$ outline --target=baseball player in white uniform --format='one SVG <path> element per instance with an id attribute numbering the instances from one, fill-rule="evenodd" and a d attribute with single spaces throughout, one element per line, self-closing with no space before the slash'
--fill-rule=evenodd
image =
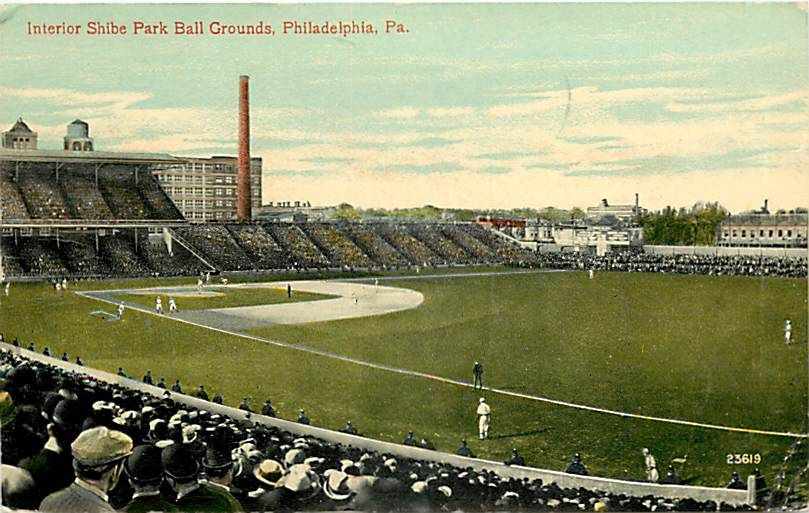
<path id="1" fill-rule="evenodd" d="M 480 441 L 488 438 L 488 434 L 491 421 L 491 409 L 487 403 L 486 403 L 484 398 L 480 398 L 477 410 L 479 434 Z"/>
<path id="2" fill-rule="evenodd" d="M 785 322 L 784 327 L 784 341 L 787 346 L 791 343 L 791 320 L 787 319 Z"/>
<path id="3" fill-rule="evenodd" d="M 117 311 L 117 317 L 120 321 L 122 318 L 122 316 L 125 309 L 124 303 L 122 302 L 120 303 L 119 303 Z"/>
<path id="4" fill-rule="evenodd" d="M 659 479 L 659 473 L 657 469 L 655 457 L 651 454 L 648 448 L 643 448 L 642 453 L 645 459 L 646 475 L 647 481 L 653 483 L 657 483 Z"/>
<path id="5" fill-rule="evenodd" d="M 176 304 L 176 303 L 173 297 L 169 297 L 169 312 L 172 313 L 176 313 L 178 310 Z"/>
<path id="6" fill-rule="evenodd" d="M 162 315 L 164 313 L 162 305 L 162 301 L 161 297 L 158 296 L 155 301 L 155 312 Z"/>

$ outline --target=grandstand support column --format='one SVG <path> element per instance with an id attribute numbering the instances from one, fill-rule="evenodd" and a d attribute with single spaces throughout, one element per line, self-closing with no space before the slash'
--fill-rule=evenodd
<path id="1" fill-rule="evenodd" d="M 237 222 L 248 222 L 252 219 L 251 206 L 250 150 L 249 95 L 249 76 L 241 75 L 239 81 L 239 107 L 238 152 L 237 193 Z"/>

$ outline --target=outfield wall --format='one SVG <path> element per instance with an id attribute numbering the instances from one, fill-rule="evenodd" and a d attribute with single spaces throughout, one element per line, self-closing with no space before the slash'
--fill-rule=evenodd
<path id="1" fill-rule="evenodd" d="M 807 248 L 786 248 L 764 247 L 738 247 L 716 246 L 684 246 L 662 245 L 644 245 L 643 248 L 646 253 L 661 255 L 701 255 L 724 256 L 753 256 L 776 257 L 801 257 L 806 258 L 808 254 Z"/>
<path id="2" fill-rule="evenodd" d="M 615 494 L 624 494 L 637 497 L 652 496 L 674 499 L 690 498 L 699 501 L 713 500 L 719 504 L 723 502 L 732 505 L 755 504 L 755 476 L 748 477 L 748 490 L 735 490 L 696 486 L 665 485 L 568 474 L 564 472 L 519 466 L 509 466 L 499 462 L 458 456 L 453 454 L 413 447 L 356 436 L 313 426 L 308 426 L 290 421 L 253 414 L 249 416 L 252 421 L 300 435 L 310 435 L 334 444 L 341 444 L 404 458 L 450 464 L 459 468 L 470 468 L 493 471 L 502 477 L 541 479 L 546 483 L 554 483 L 563 488 L 582 488 Z M 68 371 L 89 375 L 103 381 L 116 384 L 158 397 L 163 397 L 167 390 L 114 374 L 66 362 L 5 343 L 0 342 L 0 348 L 11 351 L 26 358 L 62 368 Z M 170 393 L 171 399 L 182 404 L 237 419 L 244 419 L 247 415 L 244 411 L 182 394 Z"/>

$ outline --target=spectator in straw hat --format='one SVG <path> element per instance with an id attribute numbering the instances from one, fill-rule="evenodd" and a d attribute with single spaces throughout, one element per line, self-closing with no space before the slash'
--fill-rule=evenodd
<path id="1" fill-rule="evenodd" d="M 178 511 L 175 506 L 161 497 L 160 492 L 160 486 L 163 480 L 163 472 L 161 460 L 161 449 L 151 445 L 140 445 L 134 449 L 132 454 L 128 457 L 124 465 L 124 470 L 134 493 L 129 503 L 121 510 L 125 513 L 146 513 L 152 511 L 171 512 Z"/>
<path id="2" fill-rule="evenodd" d="M 263 511 L 280 511 L 284 512 L 310 510 L 314 509 L 324 500 L 321 491 L 321 486 L 317 475 L 303 465 L 297 465 L 276 483 L 276 488 L 260 497 L 257 502 L 258 510 Z"/>
<path id="3" fill-rule="evenodd" d="M 52 494 L 45 498 L 39 506 L 39 510 L 44 512 L 67 513 L 75 512 L 80 513 L 111 512 L 116 511 L 109 505 L 107 493 L 115 487 L 122 473 L 125 458 L 132 453 L 133 445 L 132 439 L 123 433 L 100 426 L 81 433 L 71 445 L 76 479 L 70 486 Z"/>

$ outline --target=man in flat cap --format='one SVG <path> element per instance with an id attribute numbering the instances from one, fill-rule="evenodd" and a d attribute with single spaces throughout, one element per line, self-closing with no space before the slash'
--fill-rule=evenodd
<path id="1" fill-rule="evenodd" d="M 239 502 L 229 493 L 222 489 L 199 482 L 199 463 L 196 455 L 187 444 L 173 444 L 163 449 L 161 457 L 166 480 L 176 495 L 173 502 L 179 511 L 188 512 L 202 511 L 212 513 L 222 512 L 226 513 L 243 511 Z"/>
<path id="2" fill-rule="evenodd" d="M 95 513 L 116 511 L 109 505 L 107 493 L 115 487 L 122 473 L 125 458 L 132 453 L 133 445 L 132 439 L 123 433 L 100 426 L 82 432 L 71 445 L 71 449 L 76 479 L 71 485 L 46 497 L 39 506 L 41 512 L 68 513 Z"/>
<path id="3" fill-rule="evenodd" d="M 124 469 L 134 493 L 129 503 L 121 510 L 125 513 L 146 513 L 151 511 L 174 512 L 178 509 L 171 503 L 161 497 L 160 488 L 163 478 L 163 472 L 161 458 L 161 449 L 153 445 L 140 445 L 134 449 L 132 453 L 125 462 Z"/>

